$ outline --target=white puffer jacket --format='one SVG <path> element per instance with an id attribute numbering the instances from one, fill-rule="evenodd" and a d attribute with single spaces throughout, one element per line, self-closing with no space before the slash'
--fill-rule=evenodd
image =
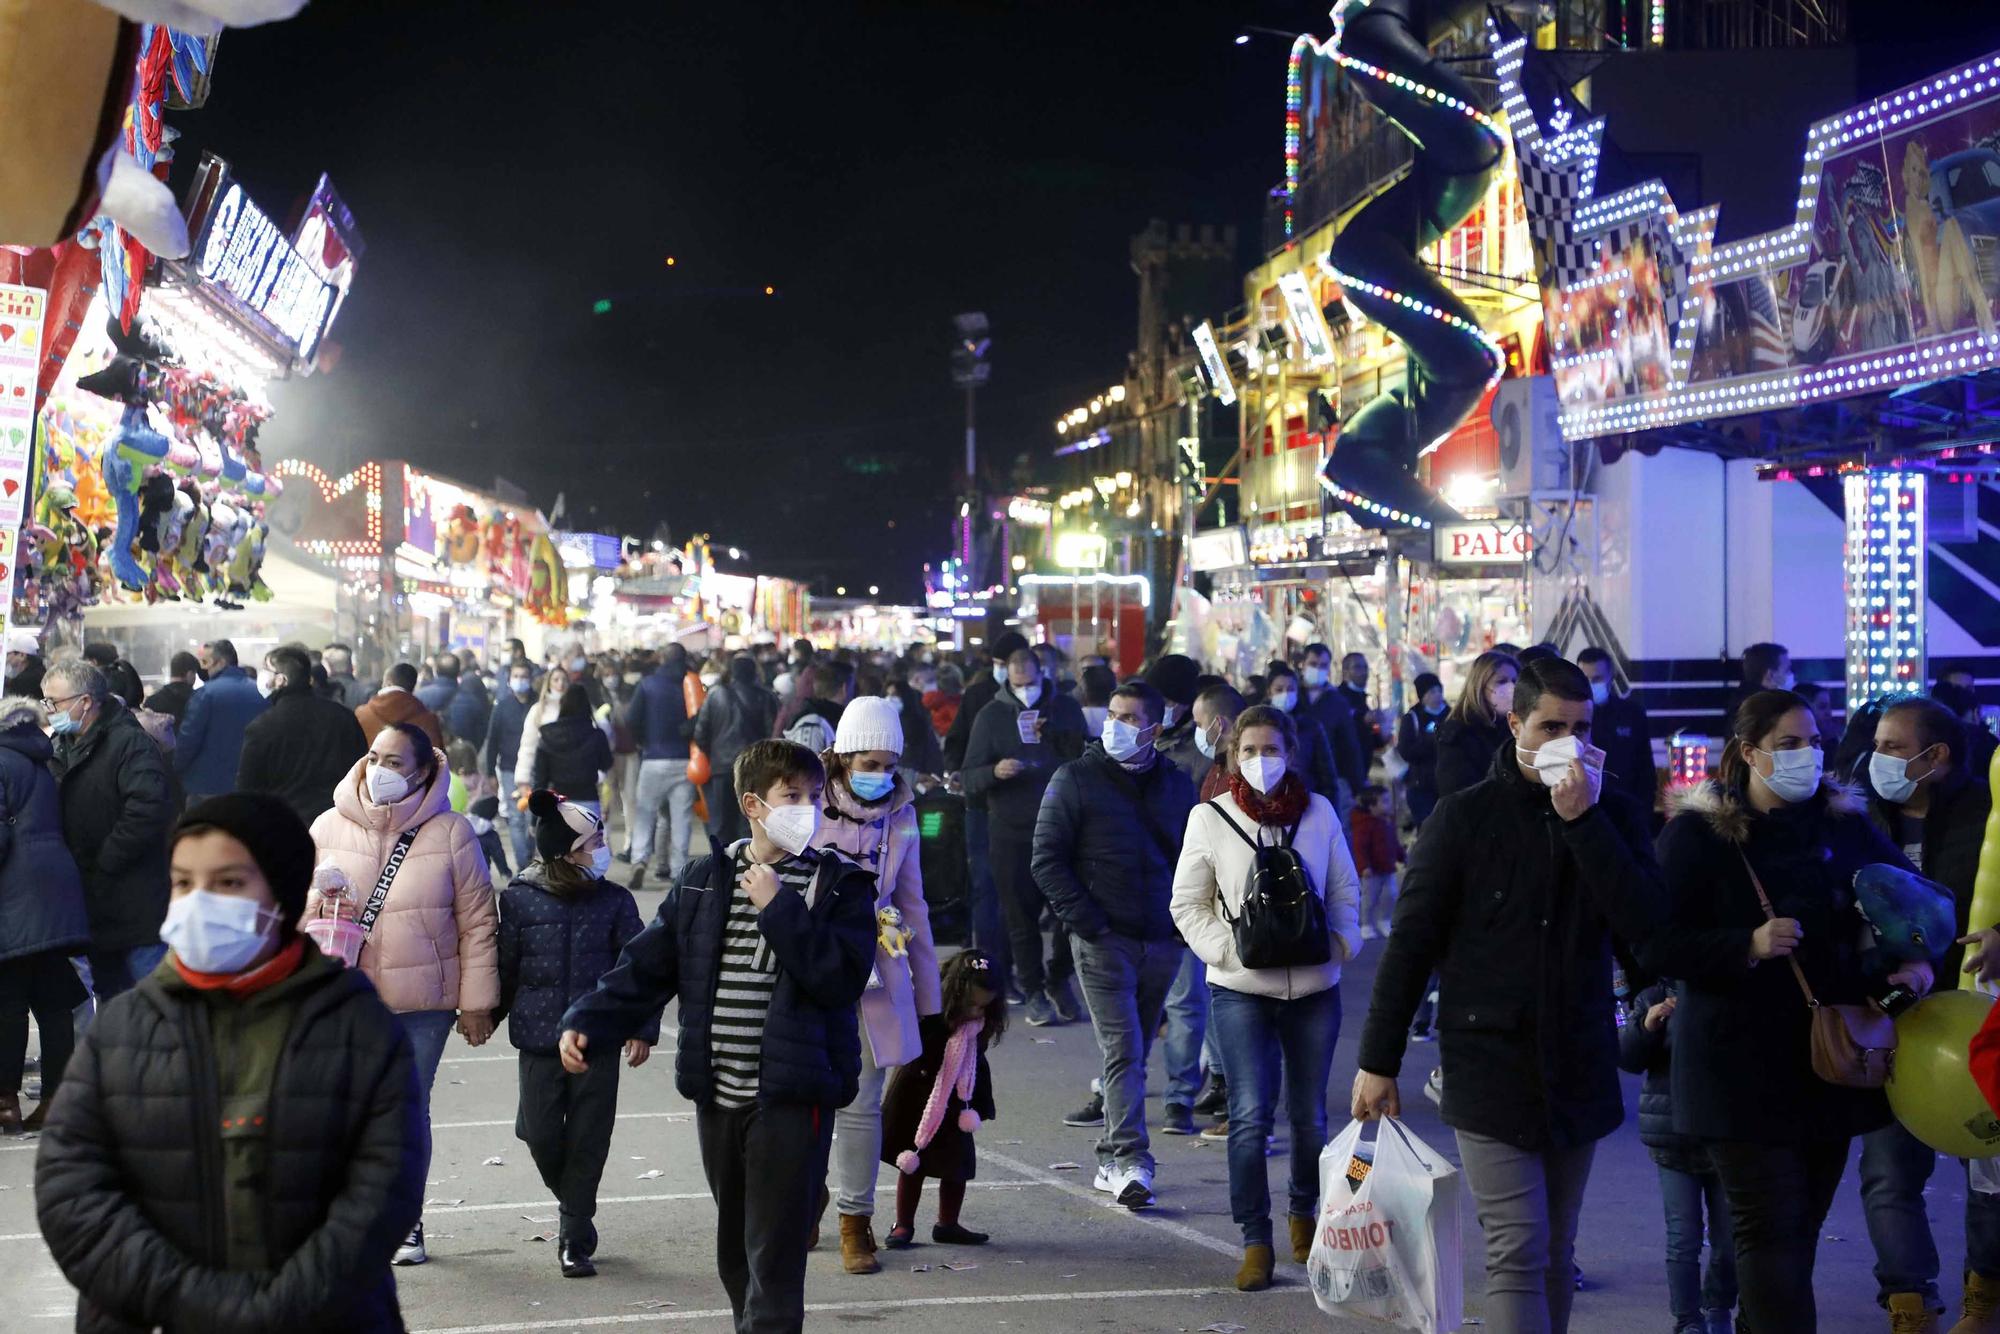
<path id="1" fill-rule="evenodd" d="M 1342 965 L 1359 952 L 1359 877 L 1330 802 L 1314 793 L 1300 823 L 1293 845 L 1313 887 L 1324 898 L 1332 946 L 1332 962 L 1314 967 L 1246 969 L 1237 955 L 1232 927 L 1221 911 L 1225 905 L 1231 917 L 1238 917 L 1255 856 L 1249 843 L 1222 823 L 1225 817 L 1207 802 L 1196 806 L 1190 817 L 1172 890 L 1171 914 L 1186 943 L 1205 964 L 1207 981 L 1236 992 L 1285 999 L 1312 995 L 1338 985 Z M 1246 836 L 1259 838 L 1259 827 L 1226 791 L 1214 801 Z M 1262 841 L 1274 842 L 1271 830 L 1263 830 Z"/>
<path id="2" fill-rule="evenodd" d="M 368 901 L 398 836 L 413 826 L 419 828 L 360 955 L 359 965 L 391 1010 L 400 1013 L 441 1010 L 492 1011 L 499 1002 L 497 913 L 485 857 L 466 818 L 449 810 L 450 775 L 442 753 L 436 753 L 438 773 L 430 786 L 386 807 L 369 801 L 363 783 L 367 758 L 360 760 L 335 790 L 335 806 L 315 819 L 311 831 L 321 864 L 332 860 L 345 873 L 357 911 Z M 305 918 L 316 915 L 320 899 L 309 895 Z"/>

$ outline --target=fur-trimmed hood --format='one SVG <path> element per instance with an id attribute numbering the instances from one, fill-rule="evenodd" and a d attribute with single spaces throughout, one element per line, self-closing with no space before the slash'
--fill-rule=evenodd
<path id="1" fill-rule="evenodd" d="M 1700 815 L 1717 836 L 1730 843 L 1739 845 L 1748 842 L 1753 811 L 1740 790 L 1726 788 L 1713 778 L 1694 786 L 1668 793 L 1669 817 L 1688 812 Z M 1866 816 L 1868 795 L 1859 787 L 1843 783 L 1823 775 L 1817 796 L 1824 801 L 1829 813 L 1841 816 Z"/>

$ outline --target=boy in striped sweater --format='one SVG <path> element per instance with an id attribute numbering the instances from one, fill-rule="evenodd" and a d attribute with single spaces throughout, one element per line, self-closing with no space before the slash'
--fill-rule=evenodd
<path id="1" fill-rule="evenodd" d="M 765 740 L 748 747 L 734 763 L 734 787 L 753 835 L 689 863 L 650 925 L 622 950 L 617 965 L 565 1015 L 560 1049 L 565 1068 L 579 1074 L 597 1052 L 606 1059 L 669 999 L 681 998 L 676 1087 L 694 1104 L 704 1169 L 717 1207 L 718 1268 L 741 1330 L 792 1331 L 802 1329 L 806 1249 L 825 1172 L 835 1110 L 855 1097 L 861 1065 L 856 1005 L 871 975 L 876 949 L 873 875 L 835 853 L 811 849 L 825 774 L 817 756 L 791 741 Z"/>

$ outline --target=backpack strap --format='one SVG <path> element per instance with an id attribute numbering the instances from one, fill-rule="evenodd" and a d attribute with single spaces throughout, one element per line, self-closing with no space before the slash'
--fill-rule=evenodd
<path id="1" fill-rule="evenodd" d="M 1219 803 L 1219 799 L 1211 799 L 1204 804 L 1215 810 L 1226 826 L 1236 833 L 1238 837 L 1255 850 L 1262 846 L 1257 840 L 1246 834 Z"/>

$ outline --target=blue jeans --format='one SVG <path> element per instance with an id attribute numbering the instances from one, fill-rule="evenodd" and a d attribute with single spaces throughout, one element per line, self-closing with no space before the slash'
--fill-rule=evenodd
<path id="1" fill-rule="evenodd" d="M 1291 1135 L 1288 1213 L 1304 1218 L 1316 1218 L 1319 1194 L 1319 1160 L 1328 1138 L 1327 1089 L 1341 1022 L 1341 1003 L 1338 987 L 1287 1001 L 1211 986 L 1211 1021 L 1227 1082 L 1229 1129 L 1227 1147 L 1231 1212 L 1246 1245 L 1272 1244 L 1271 1203 L 1265 1147 L 1273 1129 L 1282 1073 Z"/>
<path id="2" fill-rule="evenodd" d="M 1938 1155 L 1896 1122 L 1863 1136 L 1860 1174 L 1865 1217 L 1875 1252 L 1879 1302 L 1885 1307 L 1891 1294 L 1920 1293 L 1929 1310 L 1944 1310 L 1937 1285 L 1940 1262 L 1929 1224 L 1923 1191 L 1934 1170 Z M 2000 1198 L 1973 1191 L 1966 1189 L 1965 1270 L 2000 1279 Z"/>
<path id="3" fill-rule="evenodd" d="M 965 839 L 970 877 L 968 885 L 973 945 L 994 961 L 1002 994 L 1012 985 L 1011 950 L 990 861 L 990 828 L 988 811 L 967 804 L 965 814 Z"/>
<path id="4" fill-rule="evenodd" d="M 523 869 L 536 859 L 536 849 L 530 831 L 530 817 L 527 811 L 516 808 L 511 792 L 503 787 L 501 800 L 516 868 Z"/>
<path id="5" fill-rule="evenodd" d="M 636 867 L 645 866 L 654 856 L 657 830 L 663 821 L 667 830 L 667 853 L 664 863 L 653 868 L 662 879 L 677 878 L 688 859 L 695 821 L 696 787 L 687 779 L 688 759 L 642 759 L 637 769 L 637 826 L 631 833 L 631 863 Z"/>
<path id="6" fill-rule="evenodd" d="M 1094 940 L 1073 939 L 1076 970 L 1103 1059 L 1102 1089 L 1106 1131 L 1097 1146 L 1098 1164 L 1140 1168 L 1150 1175 L 1154 1168 L 1145 1119 L 1146 1077 L 1152 1041 L 1160 1026 L 1167 996 L 1188 950 L 1178 938 L 1145 942 L 1108 932 Z"/>
<path id="7" fill-rule="evenodd" d="M 445 1046 L 456 1022 L 456 1012 L 449 1010 L 427 1010 L 401 1013 L 397 1016 L 411 1042 L 422 1096 L 423 1159 L 426 1178 L 430 1166 L 432 1146 L 430 1097 Z"/>
<path id="8" fill-rule="evenodd" d="M 1737 1290 L 1731 1220 L 1720 1178 L 1712 1172 L 1699 1176 L 1660 1165 L 1659 1176 L 1666 1221 L 1666 1262 L 1669 1304 L 1676 1331 L 1704 1329 L 1704 1311 L 1729 1311 L 1736 1306 Z M 1706 1235 L 1709 1245 L 1709 1262 L 1705 1282 L 1700 1261 L 1704 1238 L 1704 1206 L 1706 1210 Z"/>
<path id="9" fill-rule="evenodd" d="M 1204 1070 L 1219 1070 L 1220 1062 L 1209 1021 L 1209 988 L 1205 977 L 1206 965 L 1189 950 L 1165 1001 L 1167 1029 L 1162 1045 L 1167 1083 L 1164 1102 L 1190 1108 L 1201 1091 Z"/>

